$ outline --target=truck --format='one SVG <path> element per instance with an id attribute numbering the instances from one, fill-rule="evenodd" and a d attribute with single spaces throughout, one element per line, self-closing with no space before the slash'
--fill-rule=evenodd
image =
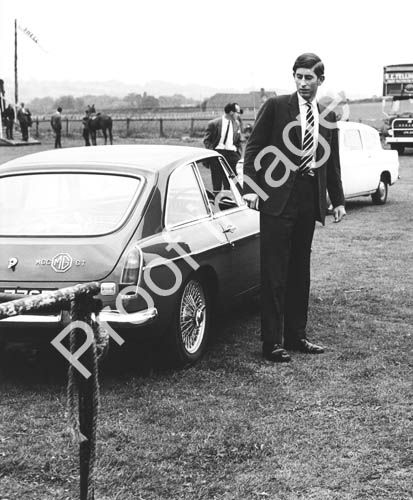
<path id="1" fill-rule="evenodd" d="M 385 116 L 384 127 L 385 143 L 402 155 L 406 147 L 413 147 L 413 64 L 398 64 L 392 65 L 384 66 L 383 75 L 383 112 Z"/>

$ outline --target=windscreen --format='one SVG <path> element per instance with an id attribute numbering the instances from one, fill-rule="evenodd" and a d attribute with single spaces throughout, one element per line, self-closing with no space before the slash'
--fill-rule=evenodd
<path id="1" fill-rule="evenodd" d="M 402 99 L 398 100 L 388 99 L 383 100 L 382 107 L 383 112 L 387 115 L 394 116 L 394 115 L 413 114 L 413 98 L 411 99 Z"/>
<path id="2" fill-rule="evenodd" d="M 37 173 L 0 177 L 0 235 L 11 236 L 80 236 L 104 234 L 115 230 L 125 219 L 136 201 L 141 180 L 134 177 L 111 174 L 59 172 L 57 173 Z"/>

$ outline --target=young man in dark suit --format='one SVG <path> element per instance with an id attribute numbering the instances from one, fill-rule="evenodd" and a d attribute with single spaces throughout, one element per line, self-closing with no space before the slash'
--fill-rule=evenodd
<path id="1" fill-rule="evenodd" d="M 204 137 L 204 146 L 209 149 L 214 149 L 222 155 L 227 161 L 236 176 L 236 166 L 241 157 L 242 146 L 241 143 L 241 132 L 240 115 L 242 111 L 238 103 L 228 103 L 225 107 L 223 116 L 210 121 L 207 126 Z"/>
<path id="2" fill-rule="evenodd" d="M 339 223 L 345 214 L 338 148 L 338 138 L 335 113 L 316 103 L 317 88 L 324 82 L 324 66 L 318 55 L 307 53 L 298 57 L 293 66 L 293 74 L 297 91 L 291 95 L 276 96 L 268 99 L 260 109 L 245 151 L 244 166 L 244 198 L 251 208 L 260 209 L 261 253 L 261 334 L 264 358 L 276 362 L 284 362 L 292 360 L 287 350 L 296 350 L 311 354 L 324 353 L 324 348 L 309 341 L 306 334 L 310 280 L 310 263 L 311 247 L 316 219 L 324 224 L 326 209 L 326 188 L 334 208 L 334 220 Z"/>

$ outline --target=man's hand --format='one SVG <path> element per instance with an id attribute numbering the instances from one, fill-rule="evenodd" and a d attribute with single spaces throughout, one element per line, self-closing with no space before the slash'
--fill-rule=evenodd
<path id="1" fill-rule="evenodd" d="M 344 205 L 339 205 L 333 209 L 334 221 L 336 223 L 340 222 L 346 214 L 346 211 Z"/>
<path id="2" fill-rule="evenodd" d="M 258 210 L 259 197 L 258 194 L 254 193 L 251 193 L 243 195 L 244 202 L 245 201 L 249 208 L 256 210 Z"/>

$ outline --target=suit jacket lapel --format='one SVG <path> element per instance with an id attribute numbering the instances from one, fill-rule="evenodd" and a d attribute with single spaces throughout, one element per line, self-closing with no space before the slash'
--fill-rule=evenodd
<path id="1" fill-rule="evenodd" d="M 222 116 L 216 123 L 216 136 L 215 140 L 216 144 L 215 148 L 219 143 L 221 138 L 222 128 Z"/>
<path id="2" fill-rule="evenodd" d="M 302 135 L 300 119 L 300 114 L 298 102 L 298 97 L 296 92 L 290 96 L 289 105 L 289 109 L 290 117 L 291 121 L 296 121 L 297 125 L 293 129 L 295 133 L 295 137 L 297 141 L 294 145 L 301 150 L 302 140 Z"/>
<path id="3" fill-rule="evenodd" d="M 236 120 L 235 119 L 232 123 L 233 131 L 233 144 L 236 145 L 238 138 L 240 126 L 239 122 Z"/>
<path id="4" fill-rule="evenodd" d="M 319 138 L 322 137 L 326 140 L 328 135 L 328 130 L 324 125 L 325 118 L 321 115 L 325 110 L 325 109 L 322 105 L 318 104 L 319 118 L 319 130 L 318 132 Z M 316 160 L 320 159 L 323 155 L 324 153 L 324 149 L 322 145 L 320 145 L 320 140 L 318 140 L 316 155 Z M 325 145 L 325 141 L 323 141 L 324 143 Z"/>

